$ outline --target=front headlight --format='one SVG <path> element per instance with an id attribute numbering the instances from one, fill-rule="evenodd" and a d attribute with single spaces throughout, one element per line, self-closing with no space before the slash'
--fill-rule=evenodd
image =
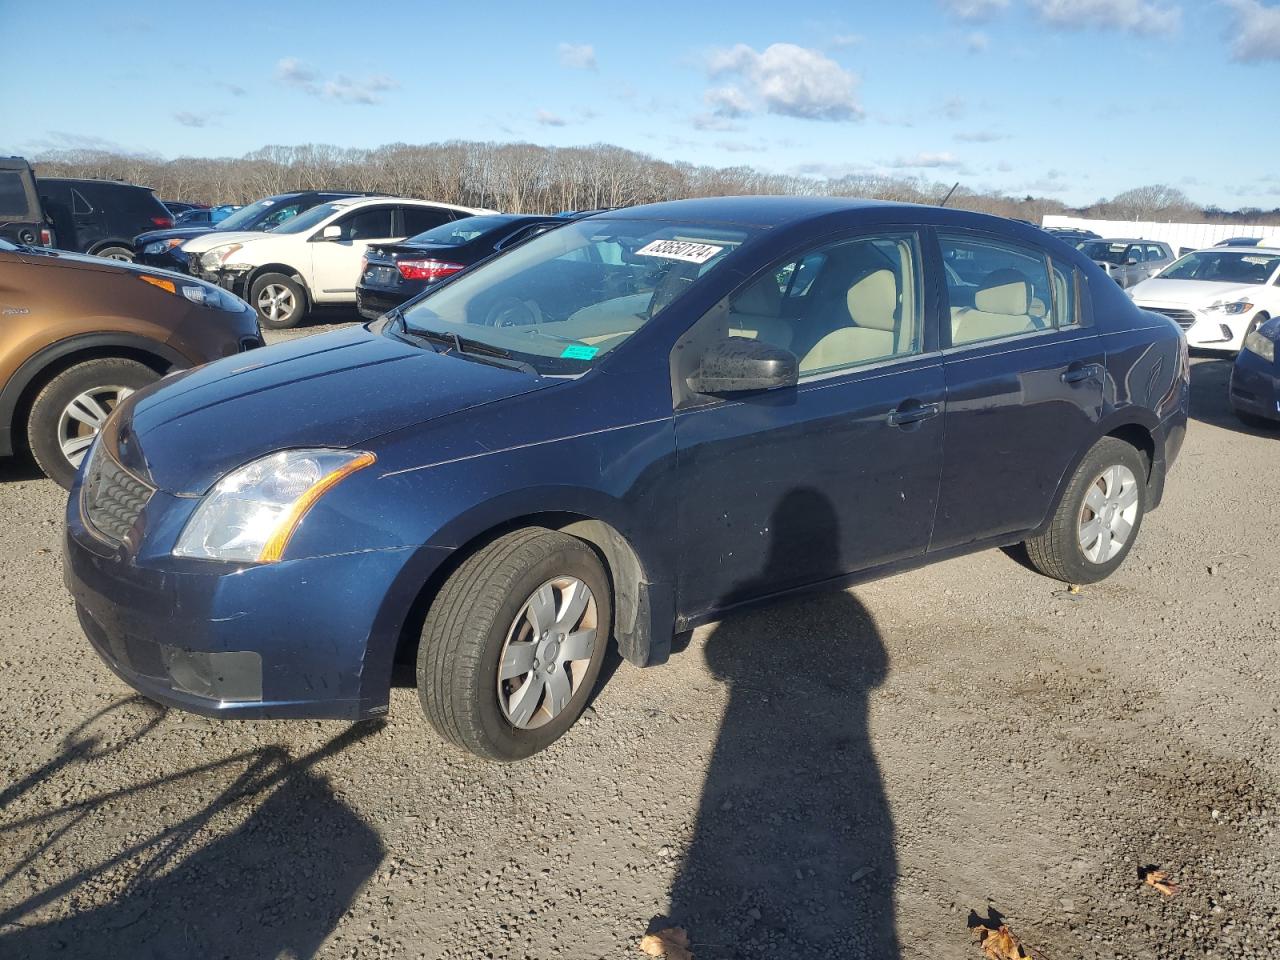
<path id="1" fill-rule="evenodd" d="M 238 297 L 228 291 L 214 285 L 194 280 L 180 280 L 140 273 L 139 278 L 148 284 L 175 295 L 181 295 L 190 301 L 204 307 L 234 312 L 248 309 L 248 305 Z"/>
<path id="2" fill-rule="evenodd" d="M 1268 362 L 1275 363 L 1275 342 L 1256 330 L 1247 334 L 1243 343 L 1243 349 L 1259 356 Z"/>
<path id="3" fill-rule="evenodd" d="M 284 450 L 254 461 L 227 474 L 207 493 L 185 527 L 173 551 L 174 555 L 205 559 L 267 563 L 281 560 L 289 540 L 311 507 L 329 490 L 349 475 L 374 463 L 377 458 L 369 452 L 321 449 Z"/>
<path id="4" fill-rule="evenodd" d="M 151 242 L 144 246 L 143 251 L 145 254 L 154 255 L 162 253 L 172 249 L 182 244 L 185 240 L 176 238 L 175 239 L 161 240 Z"/>
<path id="5" fill-rule="evenodd" d="M 200 258 L 201 265 L 204 269 L 215 270 L 222 266 L 228 258 L 242 248 L 242 244 L 232 243 L 215 247 L 203 253 Z"/>
<path id="6" fill-rule="evenodd" d="M 1205 308 L 1206 311 L 1219 312 L 1229 315 L 1237 315 L 1253 309 L 1253 304 L 1246 300 L 1242 299 L 1234 301 L 1222 301 L 1214 303 Z"/>

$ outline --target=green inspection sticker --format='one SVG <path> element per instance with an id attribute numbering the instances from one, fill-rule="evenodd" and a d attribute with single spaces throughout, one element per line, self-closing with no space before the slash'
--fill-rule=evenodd
<path id="1" fill-rule="evenodd" d="M 599 353 L 598 348 L 590 346 L 578 344 L 566 346 L 560 356 L 564 358 L 580 360 L 589 360 L 594 358 Z"/>

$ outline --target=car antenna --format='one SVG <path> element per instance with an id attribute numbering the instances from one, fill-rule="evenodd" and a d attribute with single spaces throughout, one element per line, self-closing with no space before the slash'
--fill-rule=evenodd
<path id="1" fill-rule="evenodd" d="M 939 207 L 945 207 L 958 187 L 961 182 L 957 181 L 938 204 Z"/>

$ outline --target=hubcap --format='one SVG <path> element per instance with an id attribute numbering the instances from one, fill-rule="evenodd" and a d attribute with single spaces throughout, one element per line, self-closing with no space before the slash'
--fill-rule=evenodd
<path id="1" fill-rule="evenodd" d="M 558 716 L 582 685 L 596 645 L 598 620 L 597 605 L 591 590 L 579 579 L 566 576 L 547 581 L 528 598 L 510 627 L 498 663 L 498 700 L 505 717 L 517 728 L 533 730 Z"/>
<path id="2" fill-rule="evenodd" d="M 1128 543 L 1138 513 L 1138 480 L 1131 470 L 1120 464 L 1105 469 L 1087 489 L 1079 521 L 1079 542 L 1086 559 L 1097 564 L 1107 563 Z"/>
<path id="3" fill-rule="evenodd" d="M 63 454 L 71 465 L 78 468 L 87 451 L 115 406 L 133 392 L 133 388 L 120 386 L 101 386 L 81 393 L 70 402 L 60 415 L 58 427 L 58 441 Z"/>
<path id="4" fill-rule="evenodd" d="M 257 300 L 257 306 L 261 315 L 272 321 L 286 320 L 293 314 L 296 305 L 293 293 L 285 286 L 278 284 L 269 284 L 260 291 Z"/>

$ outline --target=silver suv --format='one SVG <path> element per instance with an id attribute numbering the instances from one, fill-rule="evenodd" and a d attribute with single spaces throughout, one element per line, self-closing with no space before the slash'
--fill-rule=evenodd
<path id="1" fill-rule="evenodd" d="M 1128 239 L 1101 239 L 1079 244 L 1080 251 L 1096 263 L 1123 288 L 1128 288 L 1155 275 L 1176 259 L 1169 244 L 1155 241 Z"/>

